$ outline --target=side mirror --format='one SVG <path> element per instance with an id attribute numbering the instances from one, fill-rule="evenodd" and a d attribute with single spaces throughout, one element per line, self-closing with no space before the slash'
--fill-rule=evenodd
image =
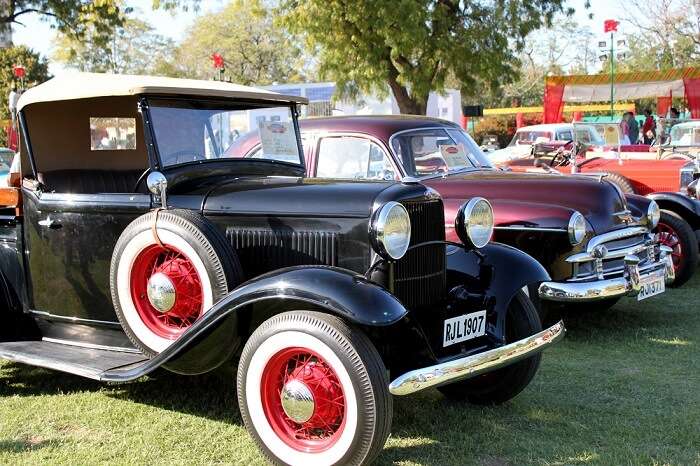
<path id="1" fill-rule="evenodd" d="M 166 195 L 167 187 L 167 179 L 161 172 L 155 171 L 149 174 L 146 180 L 146 184 L 150 192 L 156 196 L 160 198 L 163 210 L 167 208 L 167 199 Z"/>

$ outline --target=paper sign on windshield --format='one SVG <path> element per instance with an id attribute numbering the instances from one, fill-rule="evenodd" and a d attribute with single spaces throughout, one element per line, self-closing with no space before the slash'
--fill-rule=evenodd
<path id="1" fill-rule="evenodd" d="M 441 154 L 447 165 L 451 169 L 466 167 L 468 158 L 467 157 L 463 147 L 460 145 L 450 144 L 452 145 L 441 145 L 440 148 Z"/>
<path id="2" fill-rule="evenodd" d="M 291 122 L 267 121 L 261 121 L 259 124 L 260 137 L 263 150 L 266 156 L 272 157 L 281 156 L 298 156 L 298 148 L 296 136 L 293 126 Z"/>

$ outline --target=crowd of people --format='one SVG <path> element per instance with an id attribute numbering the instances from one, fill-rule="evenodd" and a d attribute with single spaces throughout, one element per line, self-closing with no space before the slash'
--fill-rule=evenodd
<path id="1" fill-rule="evenodd" d="M 625 112 L 620 123 L 621 145 L 645 144 L 650 145 L 654 143 L 660 133 L 668 133 L 671 127 L 683 117 L 677 108 L 671 106 L 664 120 L 664 127 L 660 129 L 657 128 L 657 122 L 649 108 L 644 111 L 644 117 L 640 127 L 640 122 L 633 112 Z"/>

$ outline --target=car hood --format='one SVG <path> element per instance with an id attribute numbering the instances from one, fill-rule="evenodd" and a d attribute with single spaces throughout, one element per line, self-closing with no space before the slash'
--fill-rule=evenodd
<path id="1" fill-rule="evenodd" d="M 496 226 L 556 229 L 566 229 L 571 215 L 576 210 L 584 215 L 596 234 L 612 230 L 626 225 L 624 215 L 614 215 L 627 209 L 626 203 L 612 184 L 593 177 L 505 172 L 498 170 L 481 170 L 422 180 L 424 184 L 434 189 L 443 197 L 446 207 L 445 224 L 453 224 L 457 210 L 461 204 L 472 197 L 479 196 L 486 198 L 492 203 L 494 210 L 494 221 Z"/>
<path id="2" fill-rule="evenodd" d="M 383 182 L 359 182 L 343 180 L 315 179 L 296 177 L 242 177 L 220 184 L 209 191 L 204 202 L 204 214 L 224 214 L 282 216 L 333 217 L 352 217 L 365 218 L 370 216 L 375 201 L 381 192 L 386 190 L 393 183 Z"/>

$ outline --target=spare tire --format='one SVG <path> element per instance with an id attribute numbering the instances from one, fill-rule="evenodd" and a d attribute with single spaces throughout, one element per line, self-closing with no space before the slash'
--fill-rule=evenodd
<path id="1" fill-rule="evenodd" d="M 185 210 L 162 210 L 149 212 L 130 223 L 122 233 L 113 252 L 110 270 L 110 284 L 112 299 L 117 316 L 125 332 L 134 345 L 150 356 L 154 356 L 168 347 L 189 327 L 232 289 L 242 282 L 241 266 L 233 249 L 216 227 L 199 214 Z M 152 228 L 157 219 L 156 229 Z"/>
<path id="2" fill-rule="evenodd" d="M 621 191 L 625 194 L 636 194 L 636 191 L 633 185 L 629 179 L 617 173 L 609 172 L 602 172 L 602 174 L 605 174 L 605 180 L 610 182 L 619 187 Z"/>

